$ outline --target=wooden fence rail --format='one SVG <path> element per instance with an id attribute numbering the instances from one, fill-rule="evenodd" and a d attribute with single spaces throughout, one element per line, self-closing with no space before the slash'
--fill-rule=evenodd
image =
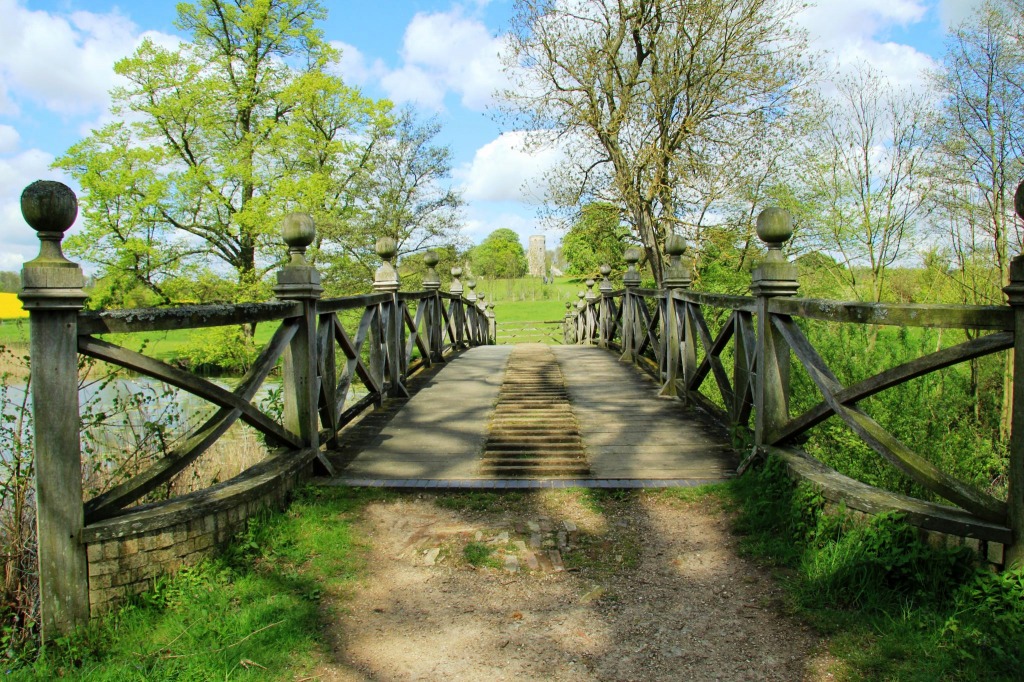
<path id="1" fill-rule="evenodd" d="M 36 182 L 22 194 L 23 215 L 41 239 L 40 256 L 24 265 L 20 297 L 30 314 L 32 381 L 37 477 L 37 509 L 43 638 L 48 639 L 84 623 L 90 616 L 88 539 L 115 538 L 159 527 L 161 514 L 179 524 L 201 513 L 204 505 L 214 510 L 225 509 L 234 490 L 251 497 L 255 486 L 314 461 L 329 472 L 332 467 L 321 446 L 338 447 L 339 431 L 363 411 L 390 396 L 404 396 L 407 377 L 421 367 L 442 362 L 453 351 L 494 341 L 494 317 L 482 303 L 464 297 L 457 267 L 450 293 L 440 292 L 436 253 L 424 254 L 428 269 L 423 291 L 399 292 L 399 278 L 392 262 L 397 252 L 394 239 L 379 239 L 376 250 L 384 262 L 375 275 L 374 294 L 321 300 L 320 276 L 304 257 L 315 236 L 312 220 L 303 214 L 287 215 L 282 229 L 290 260 L 277 274 L 276 303 L 182 306 L 177 308 L 83 312 L 85 281 L 80 268 L 62 255 L 60 241 L 77 216 L 77 197 L 61 183 Z M 79 354 L 119 366 L 191 393 L 217 408 L 178 447 L 145 471 L 83 503 L 77 367 Z M 233 391 L 175 366 L 99 337 L 104 335 L 257 323 L 276 325 L 276 330 Z M 268 459 L 211 492 L 201 491 L 182 499 L 131 507 L 192 463 L 239 419 L 259 431 L 274 450 Z M 283 415 L 279 420 L 251 401 L 279 361 L 283 361 Z M 350 405 L 349 396 L 356 381 L 364 385 L 366 396 Z M 358 316 L 358 324 L 347 330 L 341 316 Z"/>
<path id="2" fill-rule="evenodd" d="M 765 260 L 753 273 L 750 296 L 732 296 L 690 291 L 692 262 L 685 254 L 685 243 L 673 234 L 666 241 L 667 262 L 661 290 L 641 289 L 636 267 L 640 252 L 628 249 L 623 291 L 614 291 L 606 278 L 599 296 L 582 296 L 576 309 L 567 311 L 564 326 L 565 343 L 594 344 L 620 352 L 623 360 L 638 364 L 659 381 L 661 395 L 690 401 L 719 416 L 736 433 L 747 433 L 754 446 L 741 471 L 753 457 L 776 456 L 784 458 L 794 473 L 813 480 L 830 499 L 868 513 L 892 510 L 903 512 L 907 520 L 926 529 L 1006 544 L 1006 565 L 1024 561 L 1024 379 L 1014 382 L 1014 393 L 1008 500 L 1000 499 L 945 472 L 901 442 L 857 404 L 867 398 L 937 370 L 1002 351 L 1014 351 L 1015 376 L 1024 378 L 1024 258 L 1016 257 L 1010 270 L 1009 306 L 973 306 L 878 304 L 797 298 L 797 268 L 784 257 L 782 247 L 792 234 L 788 213 L 769 208 L 758 217 L 757 232 L 769 249 Z M 809 340 L 798 320 L 970 330 L 969 340 L 892 367 L 845 387 Z M 809 429 L 832 416 L 838 417 L 853 434 L 915 483 L 951 504 L 937 504 L 882 491 L 839 474 L 796 448 Z M 791 374 L 795 360 L 805 371 L 823 398 L 801 414 L 791 414 Z M 713 401 L 701 389 L 717 397 Z"/>

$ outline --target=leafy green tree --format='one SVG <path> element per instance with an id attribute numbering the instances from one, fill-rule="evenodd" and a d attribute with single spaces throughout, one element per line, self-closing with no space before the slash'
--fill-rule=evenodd
<path id="1" fill-rule="evenodd" d="M 501 228 L 494 231 L 479 244 L 469 252 L 469 258 L 472 269 L 474 275 L 495 278 L 513 278 L 525 276 L 528 268 L 528 263 L 525 252 L 517 234 L 509 228 Z"/>
<path id="2" fill-rule="evenodd" d="M 569 274 L 585 276 L 596 275 L 601 264 L 606 263 L 617 269 L 623 267 L 623 256 L 630 239 L 630 229 L 621 223 L 621 211 L 617 206 L 607 203 L 590 203 L 582 207 L 579 217 L 562 239 L 562 254 L 567 264 Z"/>
<path id="3" fill-rule="evenodd" d="M 112 111 L 118 119 L 71 147 L 54 165 L 69 171 L 81 185 L 85 229 L 67 242 L 69 252 L 97 264 L 103 274 L 123 279 L 122 285 L 142 284 L 166 303 L 176 300 L 166 284 L 170 279 L 206 274 L 234 279 L 236 300 L 264 297 L 261 278 L 282 257 L 277 232 L 281 215 L 287 211 L 336 212 L 355 203 L 348 195 L 364 172 L 371 147 L 390 129 L 389 103 L 370 101 L 325 70 L 339 55 L 325 40 L 317 24 L 326 14 L 317 0 L 202 0 L 178 6 L 177 24 L 191 39 L 172 51 L 146 39 L 133 55 L 116 63 L 115 70 L 127 84 L 112 91 Z"/>
<path id="4" fill-rule="evenodd" d="M 20 276 L 17 272 L 4 271 L 0 271 L 0 292 L 9 293 L 15 293 L 19 291 L 21 286 L 20 281 Z"/>
<path id="5" fill-rule="evenodd" d="M 683 193 L 696 169 L 716 167 L 735 147 L 785 115 L 804 78 L 803 38 L 790 21 L 799 4 L 788 0 L 603 0 L 583 3 L 562 3 L 545 0 L 517 0 L 507 67 L 515 85 L 506 94 L 512 114 L 523 117 L 522 127 L 535 132 L 531 141 L 540 146 L 560 142 L 567 161 L 550 177 L 549 198 L 557 205 L 575 207 L 582 200 L 605 200 L 621 205 L 644 248 L 655 279 L 660 282 L 663 266 L 662 243 L 684 214 L 694 209 L 692 197 Z"/>
<path id="6" fill-rule="evenodd" d="M 356 201 L 352 206 L 325 211 L 318 221 L 318 251 L 313 260 L 325 264 L 325 286 L 351 291 L 368 287 L 378 260 L 373 247 L 380 236 L 392 236 L 398 243 L 399 258 L 429 249 L 455 245 L 458 241 L 463 201 L 461 195 L 442 182 L 449 177 L 451 168 L 451 150 L 434 142 L 441 125 L 435 120 L 417 121 L 412 111 L 407 109 L 400 112 L 389 134 L 378 141 L 367 156 L 358 191 L 349 194 Z"/>

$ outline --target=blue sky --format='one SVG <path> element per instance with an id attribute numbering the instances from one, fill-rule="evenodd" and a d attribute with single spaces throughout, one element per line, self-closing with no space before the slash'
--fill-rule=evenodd
<path id="1" fill-rule="evenodd" d="M 559 233 L 545 229 L 537 215 L 537 180 L 559 155 L 554 150 L 530 155 L 519 147 L 524 132 L 506 128 L 494 115 L 494 92 L 505 83 L 497 56 L 512 10 L 512 0 L 388 0 L 325 2 L 330 16 L 324 27 L 326 37 L 344 50 L 339 70 L 349 84 L 358 85 L 369 95 L 415 106 L 423 116 L 437 116 L 444 126 L 440 141 L 451 146 L 454 156 L 452 183 L 463 191 L 466 201 L 464 236 L 476 243 L 494 229 L 508 226 L 520 234 L 525 246 L 529 234 L 546 234 L 549 246 L 558 241 Z M 0 270 L 14 270 L 36 254 L 38 241 L 19 215 L 18 198 L 23 187 L 38 178 L 69 180 L 48 168 L 53 159 L 109 116 L 106 92 L 117 83 L 111 67 L 118 58 L 130 54 L 145 35 L 172 45 L 176 40 L 173 0 L 134 2 L 96 0 L 0 0 Z M 800 11 L 798 22 L 807 29 L 815 46 L 840 68 L 866 60 L 902 87 L 922 88 L 924 71 L 941 55 L 946 27 L 964 18 L 981 0 L 822 0 Z"/>

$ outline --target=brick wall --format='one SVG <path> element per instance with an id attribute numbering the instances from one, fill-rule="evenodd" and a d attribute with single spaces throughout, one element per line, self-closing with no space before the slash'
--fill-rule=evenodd
<path id="1" fill-rule="evenodd" d="M 168 574 L 213 554 L 225 543 L 245 528 L 247 520 L 264 508 L 283 508 L 297 482 L 303 478 L 300 473 L 310 457 L 298 456 L 280 466 L 257 467 L 231 482 L 165 503 L 141 507 L 109 520 L 90 525 L 82 533 L 87 548 L 90 609 L 92 617 L 108 612 L 128 597 L 146 591 L 158 576 Z"/>

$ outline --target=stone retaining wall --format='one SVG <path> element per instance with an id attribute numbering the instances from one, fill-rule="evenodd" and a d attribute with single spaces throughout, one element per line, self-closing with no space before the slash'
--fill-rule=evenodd
<path id="1" fill-rule="evenodd" d="M 83 541 L 87 547 L 90 615 L 95 617 L 113 609 L 127 598 L 147 590 L 156 578 L 210 556 L 245 527 L 247 520 L 265 508 L 279 509 L 284 507 L 297 483 L 305 478 L 303 471 L 311 458 L 308 452 L 299 452 L 288 459 L 280 458 L 255 467 L 226 483 L 169 501 L 138 507 L 125 514 L 89 525 L 83 531 Z"/>

